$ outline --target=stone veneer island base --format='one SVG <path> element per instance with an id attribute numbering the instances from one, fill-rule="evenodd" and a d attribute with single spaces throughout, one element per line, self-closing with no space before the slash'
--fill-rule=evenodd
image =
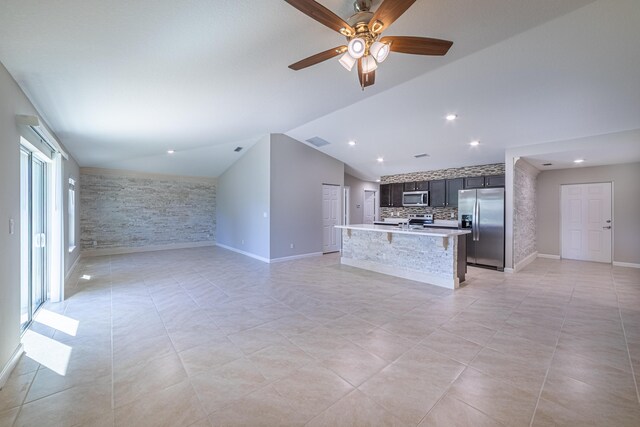
<path id="1" fill-rule="evenodd" d="M 342 229 L 343 241 L 341 263 L 347 265 L 407 279 L 456 290 L 465 279 L 466 265 L 466 235 L 471 231 L 454 229 L 421 229 L 409 230 L 380 225 L 359 224 L 335 227 Z"/>

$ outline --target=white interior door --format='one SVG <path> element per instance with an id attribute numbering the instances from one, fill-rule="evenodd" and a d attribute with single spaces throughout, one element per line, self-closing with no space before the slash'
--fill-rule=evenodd
<path id="1" fill-rule="evenodd" d="M 561 237 L 562 258 L 610 263 L 612 259 L 612 192 L 611 183 L 595 183 L 589 184 L 563 185 L 561 189 L 561 208 L 562 226 Z"/>
<path id="2" fill-rule="evenodd" d="M 376 192 L 372 191 L 365 190 L 364 199 L 364 216 L 363 220 L 365 224 L 373 224 L 375 219 L 375 210 L 376 200 L 375 196 Z"/>
<path id="3" fill-rule="evenodd" d="M 340 242 L 341 230 L 335 228 L 336 225 L 340 225 L 340 186 L 323 184 L 323 251 L 324 253 L 340 251 Z"/>

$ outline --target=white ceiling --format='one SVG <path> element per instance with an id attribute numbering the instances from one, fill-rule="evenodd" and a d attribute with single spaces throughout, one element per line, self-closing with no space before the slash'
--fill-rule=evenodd
<path id="1" fill-rule="evenodd" d="M 321 150 L 346 162 L 355 173 L 370 178 L 389 173 L 502 160 L 506 145 L 530 143 L 639 126 L 638 75 L 639 2 L 635 0 L 603 0 L 576 11 L 594 0 L 420 0 L 384 34 L 427 36 L 454 40 L 454 46 L 445 58 L 392 54 L 378 70 L 376 85 L 361 92 L 354 70 L 350 75 L 334 60 L 294 73 L 286 65 L 343 42 L 342 37 L 307 17 L 281 0 L 242 1 L 232 0 L 110 0 L 55 0 L 3 0 L 0 4 L 0 59 L 81 165 L 189 175 L 217 176 L 240 156 L 232 151 L 237 145 L 250 146 L 259 136 L 272 132 L 285 132 L 301 140 L 318 135 L 334 144 Z M 324 0 L 320 2 L 345 18 L 352 12 L 352 0 Z M 441 117 L 450 110 L 461 114 L 456 124 L 444 124 Z M 471 138 L 480 138 L 484 145 L 473 151 L 463 145 Z M 426 151 L 432 158 L 416 161 L 411 155 Z M 359 144 L 350 151 L 342 144 L 353 137 Z M 374 163 L 377 155 L 385 155 L 384 166 Z M 171 157 L 165 153 L 168 148 L 177 150 Z"/>

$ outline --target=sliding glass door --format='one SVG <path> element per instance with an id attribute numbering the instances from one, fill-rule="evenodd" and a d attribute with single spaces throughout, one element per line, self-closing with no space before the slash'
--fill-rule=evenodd
<path id="1" fill-rule="evenodd" d="M 47 241 L 46 236 L 47 190 L 47 164 L 38 158 L 30 151 L 22 146 L 20 156 L 20 169 L 21 240 L 21 329 L 27 328 L 36 311 L 46 299 L 47 292 L 46 255 Z"/>

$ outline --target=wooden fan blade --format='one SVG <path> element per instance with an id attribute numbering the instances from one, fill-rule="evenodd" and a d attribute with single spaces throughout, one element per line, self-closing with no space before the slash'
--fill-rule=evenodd
<path id="1" fill-rule="evenodd" d="M 285 0 L 286 2 L 318 22 L 332 29 L 345 35 L 344 32 L 351 34 L 355 34 L 355 30 L 348 24 L 346 22 L 331 11 L 322 5 L 313 0 Z"/>
<path id="2" fill-rule="evenodd" d="M 381 42 L 390 44 L 390 51 L 395 52 L 410 54 L 442 56 L 446 54 L 454 42 L 444 40 L 429 38 L 406 36 L 388 36 L 380 39 Z"/>
<path id="3" fill-rule="evenodd" d="M 363 73 L 362 68 L 362 59 L 361 57 L 358 61 L 358 75 L 361 87 L 367 87 L 373 85 L 375 82 L 375 70 L 372 71 L 368 73 Z"/>
<path id="4" fill-rule="evenodd" d="M 330 59 L 343 53 L 347 50 L 347 46 L 342 46 L 336 47 L 314 55 L 297 62 L 289 66 L 290 69 L 297 71 Z"/>
<path id="5" fill-rule="evenodd" d="M 416 0 L 384 0 L 375 12 L 369 24 L 370 30 L 374 30 L 374 24 L 377 20 L 384 25 L 380 28 L 376 28 L 376 32 L 380 33 L 387 28 L 405 12 L 408 8 L 414 4 Z"/>

